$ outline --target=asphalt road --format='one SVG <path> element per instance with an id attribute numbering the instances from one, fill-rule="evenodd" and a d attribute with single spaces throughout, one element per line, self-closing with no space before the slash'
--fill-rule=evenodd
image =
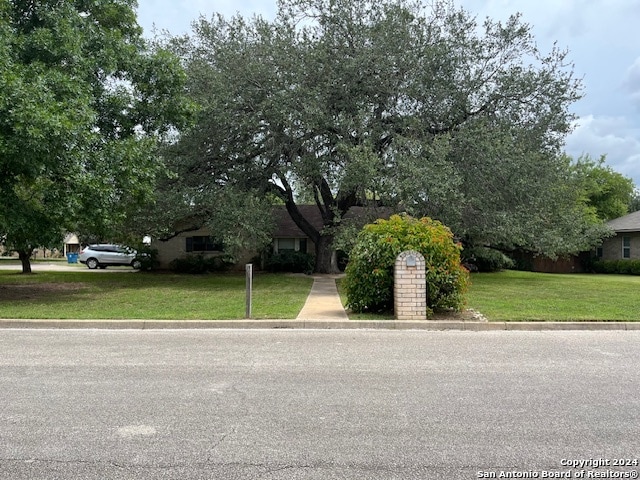
<path id="1" fill-rule="evenodd" d="M 0 479 L 270 479 L 413 479 L 558 478 L 549 475 L 565 474 L 565 478 L 632 478 L 640 468 L 632 463 L 640 457 L 640 332 L 595 331 L 491 332 L 224 330 L 173 331 L 5 330 L 0 331 Z M 631 465 L 613 466 L 619 459 L 630 460 Z M 587 462 L 572 468 L 571 461 Z"/>

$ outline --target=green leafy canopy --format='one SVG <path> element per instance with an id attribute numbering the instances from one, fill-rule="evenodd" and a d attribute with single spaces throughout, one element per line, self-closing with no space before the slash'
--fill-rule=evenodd
<path id="1" fill-rule="evenodd" d="M 436 218 L 448 225 L 465 243 L 557 255 L 593 245 L 604 231 L 581 206 L 581 195 L 562 152 L 564 139 L 571 130 L 574 118 L 568 107 L 582 95 L 582 84 L 575 77 L 567 52 L 556 48 L 547 53 L 539 51 L 528 25 L 516 14 L 503 23 L 488 19 L 483 23 L 447 1 L 423 2 L 400 0 L 280 0 L 275 20 L 215 17 L 198 21 L 191 36 L 171 40 L 167 46 L 180 56 L 188 72 L 190 97 L 202 107 L 194 129 L 185 132 L 167 158 L 180 181 L 166 183 L 165 191 L 198 192 L 223 188 L 258 196 L 276 195 L 286 206 L 295 223 L 316 245 L 316 271 L 329 271 L 333 234 L 350 208 L 357 205 L 383 205 L 399 211 Z M 324 224 L 320 230 L 299 212 L 298 197 L 317 204 Z M 199 212 L 214 211 L 217 205 L 196 205 Z"/>
<path id="2" fill-rule="evenodd" d="M 136 21 L 134 0 L 9 1 L 0 0 L 0 193 L 4 200 L 0 208 L 0 235 L 7 247 L 17 251 L 27 260 L 33 247 L 47 244 L 69 229 L 84 231 L 103 238 L 116 236 L 124 219 L 152 196 L 156 177 L 164 168 L 156 152 L 156 146 L 188 121 L 193 109 L 184 92 L 186 77 L 176 57 L 165 49 L 153 47 L 144 41 Z"/>

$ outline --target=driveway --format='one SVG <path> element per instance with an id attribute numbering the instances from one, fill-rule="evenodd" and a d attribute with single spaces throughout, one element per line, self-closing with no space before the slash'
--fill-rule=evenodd
<path id="1" fill-rule="evenodd" d="M 76 272 L 80 271 L 85 272 L 102 272 L 121 271 L 119 272 L 136 271 L 132 268 L 127 266 L 114 266 L 103 269 L 90 270 L 84 265 L 79 263 L 75 264 L 69 264 L 63 261 L 37 261 L 31 263 L 32 272 L 58 271 L 56 272 Z M 21 273 L 22 269 L 20 262 L 9 262 L 3 259 L 0 263 L 0 270 L 12 270 Z"/>

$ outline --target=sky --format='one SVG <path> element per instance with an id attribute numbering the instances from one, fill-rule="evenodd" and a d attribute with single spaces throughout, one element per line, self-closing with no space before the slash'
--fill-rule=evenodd
<path id="1" fill-rule="evenodd" d="M 549 52 L 555 41 L 560 48 L 569 50 L 569 59 L 574 65 L 575 76 L 582 79 L 584 97 L 573 105 L 571 110 L 578 117 L 573 132 L 567 137 L 565 151 L 574 158 L 587 154 L 595 159 L 606 156 L 606 164 L 616 171 L 632 179 L 640 189 L 640 0 L 454 0 L 455 5 L 462 7 L 476 17 L 480 24 L 487 17 L 496 20 L 505 20 L 512 14 L 521 13 L 523 21 L 531 25 L 534 37 L 543 52 Z M 216 12 L 228 17 L 237 14 L 247 17 L 257 14 L 270 19 L 275 17 L 277 0 L 138 0 L 138 21 L 148 37 L 153 37 L 153 29 L 168 31 L 172 36 L 191 32 L 191 23 L 201 15 L 208 18 Z"/>

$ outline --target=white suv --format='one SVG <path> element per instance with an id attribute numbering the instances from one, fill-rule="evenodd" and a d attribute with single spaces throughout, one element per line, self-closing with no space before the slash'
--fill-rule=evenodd
<path id="1" fill-rule="evenodd" d="M 141 263 L 137 256 L 137 252 L 129 247 L 111 244 L 94 244 L 82 249 L 78 258 L 79 262 L 86 264 L 89 269 L 94 269 L 99 268 L 103 269 L 109 266 L 130 266 L 136 269 L 141 269 Z"/>

